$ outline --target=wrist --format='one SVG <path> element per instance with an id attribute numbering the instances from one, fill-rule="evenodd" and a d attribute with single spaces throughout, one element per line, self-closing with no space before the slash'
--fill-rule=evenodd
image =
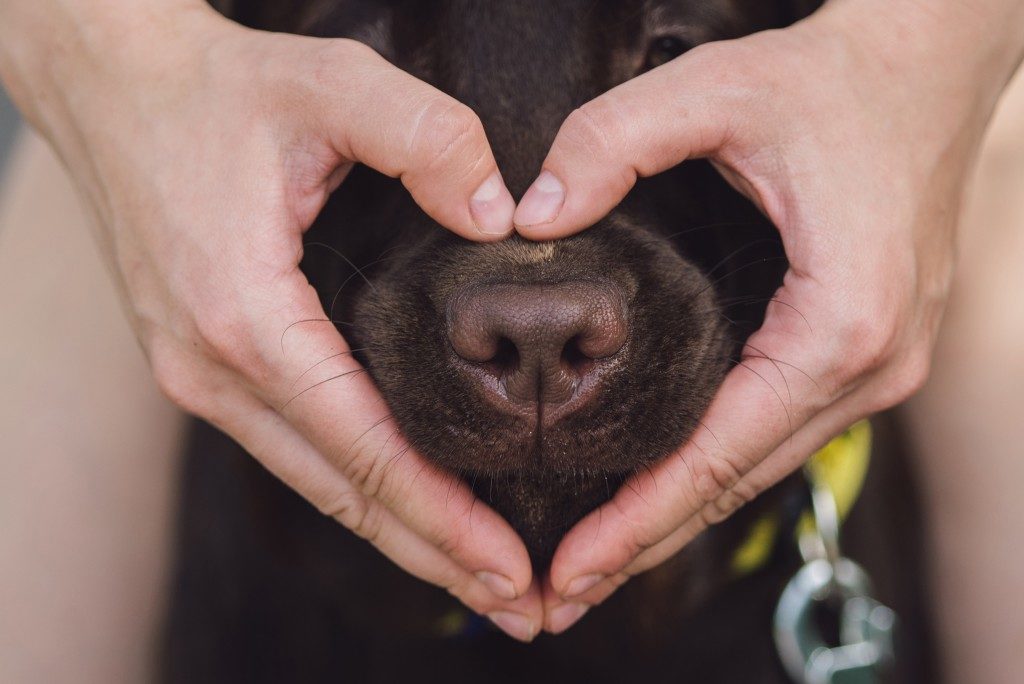
<path id="1" fill-rule="evenodd" d="M 863 89 L 858 97 L 869 97 L 886 104 L 880 115 L 906 123 L 904 134 L 911 132 L 921 146 L 930 141 L 944 146 L 955 140 L 967 159 L 977 149 L 1000 95 L 1024 57 L 1024 3 L 1017 0 L 908 0 L 899 3 L 888 0 L 829 0 L 819 11 L 797 26 L 840 57 L 837 65 L 855 75 Z"/>
<path id="2" fill-rule="evenodd" d="M 172 59 L 188 27 L 219 16 L 202 0 L 106 0 L 71 2 L 60 0 L 7 0 L 0 8 L 0 78 L 27 120 L 49 136 L 72 111 L 79 93 L 103 92 L 131 73 L 157 61 Z"/>
<path id="3" fill-rule="evenodd" d="M 888 71 L 924 69 L 945 79 L 958 78 L 972 82 L 982 91 L 998 96 L 1024 58 L 1024 3 L 1017 0 L 976 0 L 970 3 L 959 0 L 909 0 L 902 2 L 887 0 L 829 0 L 813 19 L 856 44 L 865 52 L 872 54 Z"/>

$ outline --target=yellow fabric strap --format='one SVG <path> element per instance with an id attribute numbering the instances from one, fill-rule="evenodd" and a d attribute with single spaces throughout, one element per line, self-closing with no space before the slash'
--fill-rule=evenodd
<path id="1" fill-rule="evenodd" d="M 870 461 L 871 441 L 871 429 L 869 421 L 864 420 L 857 423 L 827 444 L 810 458 L 805 468 L 810 478 L 827 486 L 831 491 L 835 500 L 840 520 L 845 519 L 860 494 Z M 734 575 L 743 576 L 752 573 L 767 563 L 777 540 L 780 522 L 777 514 L 768 514 L 755 521 L 743 542 L 733 554 L 731 565 Z M 814 524 L 813 516 L 810 511 L 804 511 L 797 527 L 797 535 L 807 532 Z"/>

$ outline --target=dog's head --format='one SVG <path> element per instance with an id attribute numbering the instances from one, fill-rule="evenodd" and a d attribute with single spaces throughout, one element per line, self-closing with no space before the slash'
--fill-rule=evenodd
<path id="1" fill-rule="evenodd" d="M 418 209 L 398 182 L 358 168 L 333 196 L 308 237 L 329 244 L 362 269 L 365 279 L 329 252 L 309 249 L 303 267 L 323 296 L 326 309 L 376 381 L 406 437 L 422 454 L 465 479 L 521 533 L 537 563 L 546 563 L 567 527 L 608 498 L 628 475 L 666 456 L 692 434 L 746 336 L 757 326 L 786 265 L 774 229 L 705 163 L 688 163 L 637 184 L 624 202 L 589 230 L 568 239 L 536 243 L 517 238 L 491 244 L 470 244 L 438 226 Z M 404 2 L 312 0 L 284 14 L 267 2 L 236 10 L 246 23 L 281 30 L 360 39 L 401 67 L 472 107 L 480 116 L 506 182 L 517 200 L 535 176 L 562 120 L 577 107 L 601 93 L 702 43 L 792 22 L 800 11 L 786 1 L 722 0 L 537 0 Z"/>

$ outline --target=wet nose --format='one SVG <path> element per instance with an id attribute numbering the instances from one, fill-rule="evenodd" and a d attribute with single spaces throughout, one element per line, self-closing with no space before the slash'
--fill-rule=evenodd
<path id="1" fill-rule="evenodd" d="M 472 288 L 457 293 L 450 302 L 447 314 L 448 335 L 455 353 L 469 363 L 471 374 L 501 407 L 511 412 L 536 407 L 556 408 L 581 405 L 597 391 L 599 378 L 626 341 L 628 325 L 622 296 L 614 286 L 601 283 L 574 282 L 558 284 L 505 284 Z M 565 411 L 549 411 L 548 418 L 554 418 Z"/>

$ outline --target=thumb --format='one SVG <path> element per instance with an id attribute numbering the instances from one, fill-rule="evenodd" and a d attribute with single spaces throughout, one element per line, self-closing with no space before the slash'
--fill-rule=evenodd
<path id="1" fill-rule="evenodd" d="M 588 227 L 609 213 L 627 194 L 638 178 L 657 174 L 690 158 L 714 155 L 726 143 L 732 129 L 731 113 L 742 93 L 714 75 L 718 61 L 700 47 L 675 60 L 621 84 L 573 111 L 562 125 L 543 164 L 541 173 L 524 195 L 512 218 L 517 232 L 531 239 L 552 239 L 572 234 Z"/>
<path id="2" fill-rule="evenodd" d="M 471 108 L 393 65 L 370 48 L 354 40 L 331 40 L 331 69 L 318 70 L 317 112 L 330 128 L 328 135 L 335 152 L 345 161 L 360 162 L 389 176 L 400 178 L 419 206 L 441 225 L 470 240 L 493 240 L 505 237 L 512 231 L 512 214 L 516 204 L 503 182 L 481 122 Z"/>

